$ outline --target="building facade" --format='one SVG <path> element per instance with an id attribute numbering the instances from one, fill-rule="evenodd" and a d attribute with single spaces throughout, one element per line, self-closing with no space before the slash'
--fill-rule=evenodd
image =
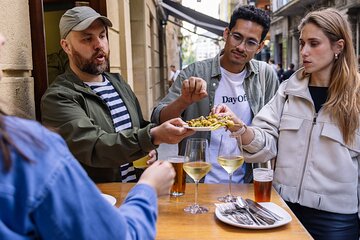
<path id="1" fill-rule="evenodd" d="M 359 62 L 360 60 L 360 35 L 360 0 L 273 0 L 271 5 L 272 9 L 272 19 L 270 31 L 271 41 L 271 54 L 275 61 L 275 63 L 282 63 L 284 67 L 288 67 L 290 63 L 294 63 L 296 68 L 300 67 L 299 44 L 298 45 L 299 33 L 297 27 L 301 20 L 309 11 L 327 7 L 333 7 L 337 9 L 347 16 L 351 24 L 356 54 Z"/>
<path id="2" fill-rule="evenodd" d="M 195 50 L 196 61 L 200 61 L 211 58 L 215 57 L 220 51 L 219 38 L 218 36 L 209 32 L 205 32 L 205 33 L 199 36 L 198 37 L 194 43 L 196 47 Z"/>
<path id="3" fill-rule="evenodd" d="M 110 71 L 120 73 L 132 88 L 139 99 L 145 119 L 149 119 L 153 107 L 164 94 L 167 82 L 169 62 L 179 65 L 179 50 L 177 26 L 170 26 L 165 24 L 158 10 L 159 6 L 159 0 L 89 0 L 85 1 L 63 0 L 2 0 L 1 4 L 6 11 L 0 11 L 0 31 L 7 39 L 6 46 L 1 54 L 0 66 L 3 70 L 4 76 L 0 84 L 0 93 L 4 102 L 0 107 L 10 114 L 39 120 L 41 114 L 39 106 L 41 97 L 49 84 L 48 69 L 49 56 L 61 58 L 60 53 L 58 22 L 63 13 L 68 9 L 76 5 L 89 5 L 102 14 L 107 16 L 112 22 L 113 26 L 109 28 L 108 34 L 111 53 L 110 58 Z M 172 49 L 167 52 L 167 44 Z"/>

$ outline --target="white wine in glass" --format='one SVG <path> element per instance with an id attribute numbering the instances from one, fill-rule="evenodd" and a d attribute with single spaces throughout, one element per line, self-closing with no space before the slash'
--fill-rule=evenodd
<path id="1" fill-rule="evenodd" d="M 209 157 L 208 143 L 206 139 L 200 138 L 194 138 L 187 140 L 185 152 L 185 162 L 183 166 L 184 171 L 193 179 L 196 185 L 195 188 L 195 203 L 192 205 L 185 208 L 184 211 L 194 214 L 204 213 L 208 212 L 208 209 L 199 205 L 197 201 L 198 193 L 198 184 L 201 179 L 209 172 L 211 168 L 211 163 L 207 162 Z"/>
<path id="2" fill-rule="evenodd" d="M 223 156 L 218 156 L 217 161 L 218 159 L 219 164 L 225 169 L 228 174 L 233 174 L 233 172 L 243 165 L 244 161 L 244 157 L 242 156 L 231 156 L 221 155 Z"/>
<path id="3" fill-rule="evenodd" d="M 217 198 L 220 202 L 231 202 L 236 200 L 236 197 L 232 195 L 231 189 L 232 177 L 234 171 L 241 167 L 244 163 L 244 159 L 242 151 L 241 136 L 230 136 L 228 137 L 223 134 L 220 140 L 219 150 L 217 159 L 219 164 L 225 169 L 229 176 L 229 193 L 225 196 Z"/>
<path id="4" fill-rule="evenodd" d="M 206 162 L 187 162 L 189 163 L 185 163 L 183 167 L 186 173 L 195 181 L 199 181 L 209 172 L 211 168 L 211 164 Z"/>

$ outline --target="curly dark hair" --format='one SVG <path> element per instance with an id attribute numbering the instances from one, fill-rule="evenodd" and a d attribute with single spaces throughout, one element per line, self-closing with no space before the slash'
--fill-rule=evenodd
<path id="1" fill-rule="evenodd" d="M 270 18 L 269 14 L 265 11 L 261 9 L 257 8 L 253 6 L 237 6 L 234 10 L 231 16 L 231 19 L 228 27 L 230 30 L 235 26 L 236 22 L 238 19 L 242 19 L 252 21 L 257 23 L 263 27 L 263 29 L 261 37 L 262 42 L 265 38 L 267 33 L 268 33 L 270 26 Z"/>

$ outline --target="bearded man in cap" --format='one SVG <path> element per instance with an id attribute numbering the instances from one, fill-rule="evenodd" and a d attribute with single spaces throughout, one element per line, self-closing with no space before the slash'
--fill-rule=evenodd
<path id="1" fill-rule="evenodd" d="M 89 7 L 75 7 L 65 12 L 60 21 L 59 25 L 61 38 L 60 42 L 61 46 L 69 58 L 69 67 L 64 74 L 59 75 L 46 91 L 41 101 L 42 119 L 43 124 L 59 132 L 66 141 L 70 149 L 85 169 L 94 182 L 108 182 L 119 181 L 123 182 L 136 181 L 136 175 L 132 162 L 148 154 L 150 158 L 148 165 L 157 159 L 155 150 L 160 143 L 177 143 L 194 132 L 179 126 L 186 124 L 179 118 L 172 119 L 158 126 L 144 120 L 138 100 L 130 87 L 119 74 L 112 74 L 105 71 L 109 68 L 109 47 L 107 35 L 107 28 L 113 25 L 107 17 L 101 15 Z"/>

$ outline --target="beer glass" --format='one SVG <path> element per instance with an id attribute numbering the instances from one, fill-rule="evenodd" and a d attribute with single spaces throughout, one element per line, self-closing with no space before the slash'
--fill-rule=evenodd
<path id="1" fill-rule="evenodd" d="M 270 168 L 266 168 L 262 167 L 256 168 L 253 169 L 254 189 L 254 193 L 255 201 L 258 202 L 270 202 L 271 198 L 271 192 L 273 176 L 273 170 Z"/>
<path id="2" fill-rule="evenodd" d="M 174 183 L 170 191 L 170 194 L 173 196 L 180 196 L 184 195 L 185 191 L 186 183 L 186 174 L 183 168 L 184 160 L 185 162 L 185 157 L 183 156 L 171 156 L 167 158 L 169 159 L 168 160 L 172 165 L 175 170 L 175 172 L 176 174 Z"/>
<path id="3" fill-rule="evenodd" d="M 225 169 L 229 176 L 229 193 L 225 196 L 217 198 L 221 202 L 231 202 L 236 200 L 236 197 L 232 195 L 231 188 L 232 178 L 233 172 L 243 165 L 244 161 L 243 153 L 242 148 L 241 136 L 229 135 L 228 137 L 228 133 L 224 133 L 221 137 L 220 142 L 217 160 L 220 165 Z"/>
<path id="4" fill-rule="evenodd" d="M 201 179 L 210 171 L 212 165 L 208 162 L 209 160 L 209 156 L 208 141 L 203 138 L 192 138 L 187 140 L 185 152 L 185 162 L 183 166 L 186 173 L 194 180 L 195 184 L 195 203 L 192 205 L 185 208 L 184 211 L 193 214 L 197 214 L 209 212 L 207 208 L 199 205 L 197 200 L 198 196 L 198 184 Z"/>

